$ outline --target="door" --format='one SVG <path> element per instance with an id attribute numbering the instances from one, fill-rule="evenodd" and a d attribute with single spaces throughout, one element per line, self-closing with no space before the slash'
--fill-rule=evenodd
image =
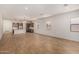
<path id="1" fill-rule="evenodd" d="M 11 20 L 3 20 L 3 33 L 6 32 L 12 32 L 12 24 Z"/>

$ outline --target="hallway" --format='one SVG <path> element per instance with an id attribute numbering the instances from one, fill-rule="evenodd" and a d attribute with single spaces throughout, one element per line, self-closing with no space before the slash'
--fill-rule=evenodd
<path id="1" fill-rule="evenodd" d="M 59 39 L 54 37 L 50 37 L 38 34 L 31 33 L 23 34 L 19 34 L 13 35 L 10 33 L 5 33 L 3 36 L 1 41 L 0 42 L 0 53 L 4 53 L 5 55 L 5 53 L 16 54 L 20 53 L 23 54 L 21 53 L 32 54 L 38 54 L 43 53 L 41 54 L 55 53 L 55 54 L 62 53 L 60 54 L 65 53 L 79 53 L 79 42 L 72 41 L 63 39 Z"/>

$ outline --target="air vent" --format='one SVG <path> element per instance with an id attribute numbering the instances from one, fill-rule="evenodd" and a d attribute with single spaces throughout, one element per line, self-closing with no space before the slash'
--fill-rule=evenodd
<path id="1" fill-rule="evenodd" d="M 64 4 L 65 7 L 69 6 L 67 5 L 69 4 Z"/>

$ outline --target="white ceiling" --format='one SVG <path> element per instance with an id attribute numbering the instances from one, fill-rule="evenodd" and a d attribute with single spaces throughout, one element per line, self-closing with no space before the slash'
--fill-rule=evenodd
<path id="1" fill-rule="evenodd" d="M 0 12 L 4 18 L 18 19 L 33 19 L 41 17 L 45 16 L 43 17 L 47 16 L 45 17 L 55 15 L 60 13 L 67 12 L 79 9 L 79 5 L 77 4 L 71 4 L 73 5 L 69 4 L 66 6 L 63 5 L 65 4 L 4 4 L 0 5 Z M 24 8 L 29 8 L 27 10 Z"/>

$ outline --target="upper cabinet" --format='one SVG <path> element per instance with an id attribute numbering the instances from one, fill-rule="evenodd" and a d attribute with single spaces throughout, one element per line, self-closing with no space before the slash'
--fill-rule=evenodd
<path id="1" fill-rule="evenodd" d="M 15 29 L 23 29 L 23 23 L 14 23 L 14 21 L 12 25 L 14 26 L 12 26 L 14 30 Z"/>

